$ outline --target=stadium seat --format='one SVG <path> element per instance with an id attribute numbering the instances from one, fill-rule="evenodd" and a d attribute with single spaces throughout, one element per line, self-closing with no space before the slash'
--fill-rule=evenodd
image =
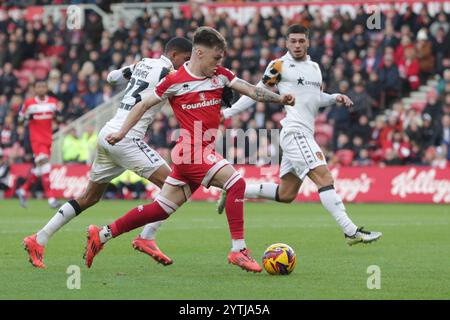
<path id="1" fill-rule="evenodd" d="M 345 149 L 341 149 L 343 150 L 339 150 L 336 152 L 336 156 L 340 165 L 345 166 L 351 166 L 354 156 L 354 152 L 351 150 Z"/>
<path id="2" fill-rule="evenodd" d="M 22 76 L 20 77 L 16 77 L 18 78 L 18 82 L 19 86 L 23 89 L 26 89 L 29 83 L 29 81 L 28 77 L 24 77 Z"/>
<path id="3" fill-rule="evenodd" d="M 316 132 L 314 136 L 315 139 L 318 145 L 322 147 L 328 145 L 331 139 L 330 138 L 327 134 L 320 132 Z"/>
<path id="4" fill-rule="evenodd" d="M 48 70 L 49 72 L 51 69 L 51 62 L 48 60 L 38 60 L 35 65 L 35 68 L 44 68 Z"/>
<path id="5" fill-rule="evenodd" d="M 322 124 L 316 126 L 315 130 L 317 133 L 321 133 L 326 135 L 329 138 L 327 139 L 331 139 L 333 135 L 333 126 L 331 125 L 326 123 L 322 123 Z"/>
<path id="6" fill-rule="evenodd" d="M 22 68 L 27 69 L 34 69 L 36 65 L 36 60 L 30 59 L 25 60 L 22 64 Z"/>
<path id="7" fill-rule="evenodd" d="M 48 75 L 48 71 L 46 68 L 38 67 L 33 70 L 33 73 L 36 79 L 43 80 L 41 79 L 46 79 Z"/>
<path id="8" fill-rule="evenodd" d="M 319 113 L 316 119 L 316 125 L 326 123 L 327 121 L 327 113 L 325 112 L 321 112 L 323 113 Z"/>

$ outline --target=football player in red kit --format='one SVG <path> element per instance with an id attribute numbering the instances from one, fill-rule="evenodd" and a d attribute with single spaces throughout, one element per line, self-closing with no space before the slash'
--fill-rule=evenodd
<path id="1" fill-rule="evenodd" d="M 218 129 L 220 118 L 221 96 L 226 86 L 259 101 L 293 105 L 296 99 L 290 94 L 280 96 L 266 89 L 254 86 L 238 78 L 229 70 L 220 66 L 225 53 L 226 41 L 218 31 L 209 27 L 200 27 L 193 36 L 193 51 L 190 59 L 177 71 L 166 76 L 156 87 L 154 93 L 133 107 L 119 132 L 109 134 L 106 139 L 112 146 L 121 140 L 147 110 L 163 100 L 168 99 L 181 128 L 181 133 L 176 145 L 172 152 L 172 160 L 175 164 L 173 171 L 166 180 L 160 193 L 153 203 L 139 206 L 109 225 L 102 227 L 91 225 L 88 229 L 88 241 L 85 253 L 86 266 L 90 267 L 94 258 L 100 251 L 108 240 L 150 222 L 166 219 L 182 205 L 202 185 L 206 187 L 213 186 L 221 188 L 227 192 L 226 212 L 232 240 L 232 247 L 227 260 L 247 271 L 261 272 L 261 267 L 250 255 L 244 239 L 244 224 L 243 213 L 245 181 L 233 167 L 214 150 L 214 131 Z"/>
<path id="2" fill-rule="evenodd" d="M 29 134 L 35 165 L 31 171 L 26 181 L 16 192 L 22 207 L 27 207 L 26 199 L 30 188 L 40 177 L 44 191 L 50 207 L 57 208 L 59 205 L 52 191 L 50 181 L 50 173 L 51 169 L 50 160 L 52 141 L 52 136 L 53 130 L 52 126 L 55 119 L 59 120 L 58 113 L 60 102 L 55 98 L 47 95 L 48 91 L 48 87 L 45 80 L 37 80 L 34 85 L 35 97 L 27 99 L 19 112 L 19 123 L 28 122 Z"/>

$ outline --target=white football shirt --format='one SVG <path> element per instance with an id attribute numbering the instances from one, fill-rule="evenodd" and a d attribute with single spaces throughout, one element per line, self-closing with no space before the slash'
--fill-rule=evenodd
<path id="1" fill-rule="evenodd" d="M 128 116 L 130 110 L 138 103 L 152 94 L 156 86 L 164 76 L 174 69 L 170 60 L 165 55 L 158 59 L 153 59 L 145 58 L 134 65 L 130 66 L 132 73 L 123 98 L 114 117 L 104 126 L 112 131 L 119 131 Z M 135 126 L 127 133 L 127 137 L 143 138 L 149 125 L 153 122 L 155 116 L 167 102 L 164 101 L 146 111 L 145 113 Z"/>

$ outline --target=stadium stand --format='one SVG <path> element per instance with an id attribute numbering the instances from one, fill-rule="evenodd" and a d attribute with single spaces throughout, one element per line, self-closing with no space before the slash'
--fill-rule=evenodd
<path id="1" fill-rule="evenodd" d="M 415 165 L 448 166 L 450 158 L 450 15 L 442 9 L 432 15 L 425 5 L 413 11 L 411 5 L 401 12 L 390 8 L 382 13 L 382 30 L 368 30 L 364 24 L 369 15 L 360 7 L 356 7 L 356 18 L 351 18 L 348 14 L 338 10 L 332 17 L 324 17 L 320 10 L 306 10 L 289 18 L 285 16 L 274 6 L 271 18 L 264 18 L 261 12 L 252 17 L 248 24 L 239 24 L 237 18 L 225 12 L 194 10 L 180 15 L 171 10 L 141 10 L 140 16 L 133 21 L 119 20 L 113 27 L 102 24 L 101 17 L 93 10 L 87 11 L 84 27 L 80 30 L 69 30 L 63 20 L 57 21 L 50 16 L 43 20 L 34 20 L 22 12 L 15 1 L 6 1 L 0 12 L 0 145 L 3 155 L 12 163 L 30 162 L 31 157 L 26 128 L 17 125 L 17 113 L 25 98 L 33 95 L 32 83 L 37 79 L 47 78 L 52 95 L 56 96 L 64 105 L 63 113 L 66 125 L 105 102 L 111 103 L 113 98 L 122 88 L 111 88 L 105 81 L 109 71 L 146 57 L 159 57 L 166 41 L 173 36 L 190 37 L 198 25 L 210 25 L 221 31 L 227 39 L 229 46 L 224 65 L 251 83 L 258 83 L 267 62 L 284 54 L 285 44 L 282 33 L 291 23 L 302 23 L 310 28 L 311 41 L 310 56 L 321 65 L 324 78 L 324 90 L 331 93 L 340 92 L 348 94 L 357 104 L 351 111 L 338 105 L 326 111 L 317 119 L 316 137 L 331 165 Z M 225 127 L 258 127 L 279 128 L 283 113 L 282 106 L 260 104 L 255 108 L 225 123 Z M 160 115 L 149 129 L 148 142 L 164 155 L 168 155 L 171 145 L 170 134 L 177 125 L 170 113 Z M 88 148 L 80 134 L 75 133 L 69 142 Z M 61 156 L 68 161 L 89 162 L 85 151 L 82 159 L 72 159 L 67 155 Z M 35 5 L 49 5 L 50 1 L 34 1 Z M 101 2 L 99 6 L 108 12 L 109 6 Z M 64 3 L 64 1 L 51 1 L 51 5 Z M 96 1 L 76 1 L 91 4 Z"/>

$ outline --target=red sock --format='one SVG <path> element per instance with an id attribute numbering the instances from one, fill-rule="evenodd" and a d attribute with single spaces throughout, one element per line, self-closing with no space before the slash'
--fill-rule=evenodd
<path id="1" fill-rule="evenodd" d="M 20 188 L 21 188 L 27 192 L 28 192 L 31 186 L 37 182 L 38 178 L 34 172 L 32 170 L 26 181 Z"/>
<path id="2" fill-rule="evenodd" d="M 48 173 L 44 174 L 41 177 L 42 184 L 46 197 L 49 198 L 53 197 L 53 192 L 50 185 L 50 174 Z"/>
<path id="3" fill-rule="evenodd" d="M 128 232 L 149 223 L 162 220 L 167 219 L 169 216 L 159 204 L 156 200 L 153 203 L 137 207 L 133 209 L 126 214 L 109 225 L 112 233 L 113 237 L 116 237 L 123 233 Z"/>
<path id="4" fill-rule="evenodd" d="M 228 221 L 230 231 L 232 239 L 244 239 L 244 219 L 243 214 L 244 196 L 245 188 L 246 184 L 244 179 L 240 178 L 232 187 L 227 190 L 226 207 L 226 213 Z"/>

